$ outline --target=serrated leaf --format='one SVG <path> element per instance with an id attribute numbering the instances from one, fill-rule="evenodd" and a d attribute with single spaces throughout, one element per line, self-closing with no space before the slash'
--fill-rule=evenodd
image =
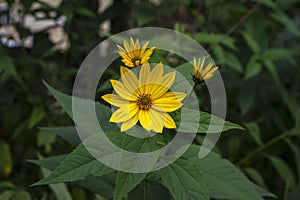
<path id="1" fill-rule="evenodd" d="M 110 173 L 113 171 L 111 168 L 109 168 L 96 159 L 87 151 L 85 147 L 81 144 L 71 153 L 67 156 L 64 160 L 50 175 L 36 183 L 33 186 L 49 184 L 58 183 L 69 181 L 74 181 L 83 179 L 90 174 L 95 176 L 99 176 Z"/>
<path id="2" fill-rule="evenodd" d="M 216 116 L 210 114 L 206 112 L 198 111 L 186 108 L 181 109 L 181 115 L 175 115 L 174 119 L 178 127 L 185 132 L 194 132 L 194 130 L 197 130 L 197 126 L 198 128 L 198 133 L 216 133 L 229 130 L 234 129 L 244 130 L 244 128 L 237 124 L 231 123 L 233 122 L 226 121 Z M 183 121 L 180 120 L 182 119 Z"/>
<path id="3" fill-rule="evenodd" d="M 186 200 L 190 199 L 205 200 L 209 200 L 208 192 L 206 189 L 205 184 L 202 180 L 203 174 L 198 171 L 191 163 L 184 159 L 180 159 L 172 164 L 160 170 L 163 184 L 169 189 L 172 195 L 175 200 Z"/>
<path id="4" fill-rule="evenodd" d="M 262 199 L 259 194 L 253 186 L 253 184 L 246 178 L 244 174 L 231 163 L 227 160 L 221 158 L 217 153 L 211 152 L 205 157 L 201 159 L 198 158 L 198 152 L 200 147 L 196 145 L 191 145 L 190 149 L 182 156 L 187 159 L 189 164 L 192 163 L 197 167 L 198 172 L 200 172 L 203 176 L 201 180 L 205 184 L 208 189 L 211 198 L 224 199 L 236 199 L 245 200 Z"/>
<path id="5" fill-rule="evenodd" d="M 66 155 L 60 155 L 58 156 L 54 156 L 40 159 L 36 160 L 28 159 L 27 162 L 32 163 L 38 165 L 39 165 L 44 168 L 49 170 L 52 171 L 57 167 L 59 166 L 61 162 L 65 159 Z"/>
<path id="6" fill-rule="evenodd" d="M 124 197 L 133 189 L 140 183 L 142 182 L 146 175 L 146 173 L 129 173 L 121 172 L 119 171 L 117 176 L 116 187 L 115 186 L 114 200 L 120 200 Z"/>
<path id="7" fill-rule="evenodd" d="M 68 126 L 70 127 L 42 127 L 39 129 L 47 131 L 54 133 L 71 144 L 72 144 L 75 146 L 79 145 L 82 142 L 81 139 L 83 140 L 89 136 L 88 132 L 84 138 L 84 132 L 83 130 L 79 131 L 81 132 L 81 134 L 80 138 L 75 127 Z M 79 126 L 78 129 L 80 129 Z"/>

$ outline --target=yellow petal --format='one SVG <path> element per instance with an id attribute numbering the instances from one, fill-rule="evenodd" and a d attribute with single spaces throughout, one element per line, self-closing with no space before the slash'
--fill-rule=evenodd
<path id="1" fill-rule="evenodd" d="M 161 133 L 162 133 L 164 124 L 165 124 L 166 118 L 166 113 L 157 111 L 153 109 L 149 109 L 149 113 L 151 120 L 151 129 L 156 132 Z"/>
<path id="2" fill-rule="evenodd" d="M 112 86 L 117 93 L 119 95 L 123 98 L 130 101 L 135 100 L 137 100 L 137 96 L 135 96 L 133 92 L 132 94 L 124 85 L 124 84 L 116 80 L 110 80 L 112 85 Z"/>
<path id="3" fill-rule="evenodd" d="M 167 92 L 170 88 L 174 82 L 176 74 L 175 70 L 174 72 L 169 73 L 164 76 L 161 84 L 160 87 L 152 91 L 152 95 L 153 99 L 154 99 L 158 98 Z"/>
<path id="4" fill-rule="evenodd" d="M 104 100 L 112 105 L 119 107 L 126 106 L 129 102 L 128 100 L 124 99 L 121 97 L 117 95 L 113 94 L 105 94 L 107 95 L 103 95 L 102 97 Z"/>
<path id="5" fill-rule="evenodd" d="M 136 76 L 132 71 L 125 67 L 121 66 L 120 70 L 121 74 L 121 78 L 123 83 L 126 89 L 127 88 L 129 92 L 135 95 L 136 97 L 138 94 L 137 95 L 138 85 L 139 87 L 138 82 L 139 82 Z"/>
<path id="6" fill-rule="evenodd" d="M 161 97 L 157 99 L 153 100 L 152 104 L 153 102 L 152 108 L 159 111 L 164 112 L 171 112 L 176 110 L 182 106 L 183 105 L 179 102 L 185 98 L 186 94 L 179 92 L 168 92 Z"/>
<path id="7" fill-rule="evenodd" d="M 112 115 L 110 119 L 110 122 L 113 122 L 118 123 L 126 121 L 133 117 L 138 111 L 138 108 L 135 103 L 129 103 L 126 107 L 122 107 L 116 110 Z"/>
<path id="8" fill-rule="evenodd" d="M 141 55 L 143 55 L 146 50 L 149 43 L 149 41 L 147 41 L 143 46 L 141 50 Z"/>
<path id="9" fill-rule="evenodd" d="M 213 65 L 212 63 L 209 63 L 203 71 L 201 75 L 202 75 L 202 77 L 206 76 L 206 75 L 211 69 Z"/>
<path id="10" fill-rule="evenodd" d="M 162 82 L 163 72 L 163 65 L 161 62 L 155 66 L 153 70 L 152 70 L 148 76 L 147 83 L 153 83 L 160 84 Z"/>
<path id="11" fill-rule="evenodd" d="M 165 122 L 164 127 L 171 129 L 176 128 L 176 124 L 173 119 L 169 114 L 166 114 L 166 118 Z"/>
<path id="12" fill-rule="evenodd" d="M 141 124 L 146 130 L 150 131 L 152 129 L 148 126 L 151 124 L 151 120 L 149 114 L 149 112 L 145 110 L 139 110 L 139 120 Z"/>
<path id="13" fill-rule="evenodd" d="M 139 114 L 137 114 L 139 113 L 135 114 L 132 118 L 128 120 L 123 122 L 121 126 L 121 132 L 123 132 L 133 127 L 137 122 L 139 118 Z"/>

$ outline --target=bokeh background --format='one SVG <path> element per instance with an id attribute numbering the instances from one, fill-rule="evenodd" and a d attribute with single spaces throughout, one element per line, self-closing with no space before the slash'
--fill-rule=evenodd
<path id="1" fill-rule="evenodd" d="M 61 139 L 39 127 L 72 125 L 72 121 L 65 114 L 43 84 L 42 79 L 57 89 L 70 94 L 77 71 L 85 56 L 98 44 L 113 34 L 133 28 L 153 26 L 173 29 L 188 35 L 200 43 L 210 54 L 220 69 L 226 89 L 228 105 L 227 119 L 244 126 L 246 131 L 230 131 L 223 133 L 217 145 L 216 151 L 239 167 L 254 182 L 278 196 L 278 199 L 300 199 L 300 69 L 299 65 L 300 39 L 300 0 L 240 0 L 124 0 L 7 0 L 0 0 L 0 179 L 0 199 L 55 199 L 58 191 L 48 186 L 29 187 L 43 177 L 40 167 L 27 162 L 27 159 L 35 159 L 39 156 L 46 157 L 70 152 L 73 147 Z M 92 199 L 95 195 L 88 189 L 73 183 L 66 186 L 73 199 Z M 181 61 L 167 55 L 164 62 L 174 66 L 179 65 Z M 209 111 L 210 102 L 203 100 L 200 105 L 203 110 Z M 108 72 L 106 80 L 116 76 L 117 72 L 113 70 Z"/>

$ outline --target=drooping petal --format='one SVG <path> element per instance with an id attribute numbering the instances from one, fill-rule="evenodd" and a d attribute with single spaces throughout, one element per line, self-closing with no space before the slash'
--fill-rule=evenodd
<path id="1" fill-rule="evenodd" d="M 123 107 L 120 108 L 115 111 L 112 115 L 110 119 L 110 122 L 113 122 L 118 123 L 126 121 L 133 117 L 138 111 L 138 108 L 135 103 L 129 103 L 127 106 Z"/>
<path id="2" fill-rule="evenodd" d="M 107 102 L 115 106 L 119 107 L 126 106 L 129 102 L 129 101 L 117 95 L 113 94 L 105 94 L 107 95 L 103 95 L 102 98 Z"/>
<path id="3" fill-rule="evenodd" d="M 160 133 L 162 133 L 164 124 L 165 124 L 166 118 L 167 113 L 157 111 L 153 109 L 149 109 L 149 113 L 151 120 L 151 127 L 153 131 Z"/>
<path id="4" fill-rule="evenodd" d="M 137 122 L 139 118 L 139 114 L 137 114 L 139 113 L 135 114 L 132 118 L 128 120 L 123 122 L 121 126 L 121 132 L 123 132 L 131 128 L 135 125 L 136 125 Z"/>
<path id="5" fill-rule="evenodd" d="M 176 124 L 173 119 L 169 114 L 166 114 L 166 118 L 165 122 L 164 127 L 171 129 L 176 128 Z"/>

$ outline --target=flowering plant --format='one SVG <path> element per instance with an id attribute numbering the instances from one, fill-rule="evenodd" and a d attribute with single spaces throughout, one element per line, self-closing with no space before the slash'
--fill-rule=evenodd
<path id="1" fill-rule="evenodd" d="M 161 62 L 153 64 L 150 62 L 151 58 L 159 49 L 155 47 L 147 48 L 150 42 L 146 42 L 141 49 L 139 39 L 130 38 L 130 43 L 124 41 L 124 47 L 117 46 L 124 66 L 117 68 L 120 73 L 119 80 L 111 79 L 110 81 L 113 91 L 104 90 L 102 97 L 103 102 L 100 98 L 93 101 L 63 94 L 45 83 L 48 88 L 65 111 L 75 121 L 76 127 L 58 127 L 45 129 L 53 132 L 77 147 L 68 156 L 58 156 L 32 161 L 51 171 L 49 175 L 33 185 L 55 184 L 70 181 L 83 186 L 108 199 L 124 199 L 138 198 L 142 195 L 152 194 L 151 199 L 162 198 L 187 199 L 262 199 L 262 196 L 273 196 L 271 194 L 249 181 L 242 172 L 226 159 L 222 159 L 215 151 L 207 151 L 203 158 L 199 158 L 200 144 L 205 143 L 204 135 L 213 135 L 219 131 L 226 131 L 232 129 L 243 130 L 243 127 L 206 112 L 190 108 L 189 103 L 198 99 L 197 94 L 205 83 L 213 77 L 218 68 L 213 66 L 213 62 L 206 62 L 206 57 L 194 58 L 193 65 L 188 63 L 179 67 L 167 68 Z M 192 81 L 191 90 L 174 87 L 180 85 L 177 77 L 187 79 L 188 84 Z M 97 120 L 92 119 L 88 111 L 88 105 L 93 105 L 97 116 Z M 105 192 L 104 185 L 112 182 L 112 193 Z M 79 112 L 74 109 L 74 105 L 79 105 Z M 157 154 L 152 153 L 161 149 L 165 149 Z M 96 129 L 100 125 L 102 129 Z M 107 107 L 111 104 L 112 108 Z"/>

